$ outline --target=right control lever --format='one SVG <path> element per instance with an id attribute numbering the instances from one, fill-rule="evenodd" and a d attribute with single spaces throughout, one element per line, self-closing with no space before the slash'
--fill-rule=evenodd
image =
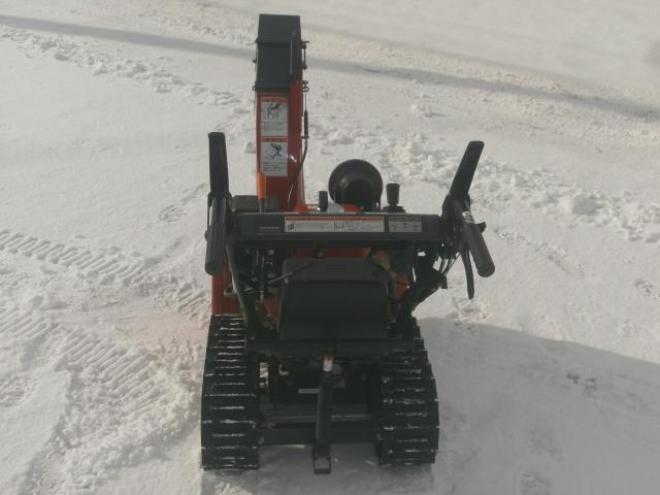
<path id="1" fill-rule="evenodd" d="M 449 193 L 443 204 L 443 217 L 449 224 L 450 243 L 455 246 L 456 250 L 460 255 L 465 267 L 468 290 L 468 298 L 472 298 L 474 294 L 474 282 L 470 258 L 471 254 L 480 277 L 489 277 L 495 272 L 495 266 L 482 234 L 486 224 L 476 224 L 471 213 L 469 191 L 484 145 L 482 141 L 471 141 L 468 145 L 452 182 Z"/>

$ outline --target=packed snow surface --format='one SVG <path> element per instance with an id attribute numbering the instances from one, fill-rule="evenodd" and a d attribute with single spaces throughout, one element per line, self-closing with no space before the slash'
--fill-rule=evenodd
<path id="1" fill-rule="evenodd" d="M 657 494 L 660 481 L 660 12 L 658 0 L 521 2 L 326 0 L 322 2 L 198 0 L 90 1 L 0 0 L 0 494 L 268 494 L 381 493 L 568 495 L 579 494 Z M 207 173 L 207 131 L 227 132 L 232 191 L 245 194 L 254 191 L 253 41 L 259 12 L 301 14 L 308 49 L 311 140 L 305 175 L 309 200 L 324 188 L 331 168 L 346 158 L 361 157 L 378 165 L 385 179 L 402 183 L 402 202 L 409 211 L 438 212 L 461 153 L 470 139 L 484 139 L 487 148 L 473 185 L 474 214 L 489 224 L 485 235 L 497 267 L 494 277 L 477 280 L 477 298 L 468 302 L 460 264 L 451 274 L 449 290 L 436 294 L 417 311 L 437 379 L 441 416 L 441 449 L 435 466 L 396 470 L 379 467 L 370 446 L 335 446 L 334 474 L 322 477 L 312 475 L 309 447 L 263 448 L 261 470 L 237 476 L 201 472 L 199 465 L 199 392 L 210 284 L 202 269 Z"/>

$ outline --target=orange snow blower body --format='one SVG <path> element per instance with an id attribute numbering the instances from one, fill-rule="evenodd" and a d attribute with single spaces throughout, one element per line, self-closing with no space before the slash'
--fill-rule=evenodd
<path id="1" fill-rule="evenodd" d="M 470 142 L 439 215 L 408 214 L 399 204 L 399 184 L 386 184 L 387 205 L 381 206 L 383 182 L 376 168 L 364 160 L 353 159 L 340 163 L 330 177 L 328 191 L 319 191 L 317 204 L 306 204 L 303 175 L 308 138 L 307 111 L 305 104 L 306 43 L 302 39 L 298 16 L 260 15 L 257 43 L 256 70 L 256 195 L 232 196 L 229 191 L 225 135 L 217 132 L 209 134 L 211 190 L 208 197 L 206 271 L 212 276 L 212 308 L 203 381 L 201 416 L 202 464 L 205 469 L 256 469 L 259 465 L 259 449 L 266 444 L 310 444 L 315 473 L 331 472 L 331 443 L 373 442 L 379 462 L 398 466 L 433 463 L 438 447 L 438 415 L 436 387 L 422 337 L 412 313 L 416 306 L 446 284 L 446 273 L 459 255 L 465 264 L 469 297 L 474 289 L 470 252 L 480 275 L 489 277 L 495 269 L 481 234 L 486 224 L 475 224 L 470 213 L 469 189 L 484 143 Z"/>

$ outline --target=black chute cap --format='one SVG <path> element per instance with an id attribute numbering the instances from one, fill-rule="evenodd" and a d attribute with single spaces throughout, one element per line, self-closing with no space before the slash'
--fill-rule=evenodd
<path id="1" fill-rule="evenodd" d="M 358 159 L 352 159 L 340 163 L 333 171 L 329 179 L 328 192 L 333 201 L 340 204 L 353 204 L 367 211 L 375 209 L 379 204 L 383 189 L 383 183 L 381 175 L 375 167 L 370 163 L 366 161 Z"/>

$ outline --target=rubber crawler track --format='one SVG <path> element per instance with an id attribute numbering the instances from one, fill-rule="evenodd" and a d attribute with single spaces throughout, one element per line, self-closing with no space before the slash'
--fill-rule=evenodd
<path id="1" fill-rule="evenodd" d="M 210 324 L 202 388 L 201 423 L 202 465 L 204 469 L 227 469 L 238 470 L 257 469 L 259 465 L 258 451 L 259 431 L 258 419 L 259 415 L 259 366 L 256 356 L 250 356 L 245 353 L 246 332 L 241 317 L 217 317 L 213 316 Z"/>

